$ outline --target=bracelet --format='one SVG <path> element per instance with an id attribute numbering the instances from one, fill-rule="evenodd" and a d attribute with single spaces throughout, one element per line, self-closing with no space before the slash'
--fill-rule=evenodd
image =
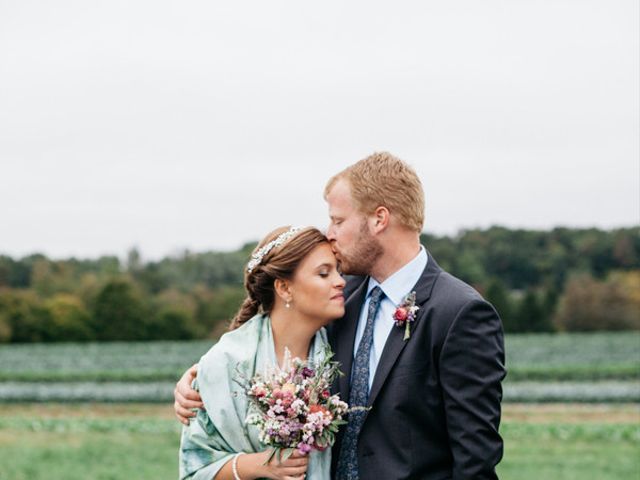
<path id="1" fill-rule="evenodd" d="M 241 480 L 241 479 L 238 473 L 237 466 L 238 457 L 244 454 L 244 452 L 238 452 L 234 457 L 232 461 L 232 470 L 234 478 L 234 480 Z"/>

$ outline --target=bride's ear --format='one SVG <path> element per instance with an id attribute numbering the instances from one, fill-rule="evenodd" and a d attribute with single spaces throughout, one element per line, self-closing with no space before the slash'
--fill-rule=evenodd
<path id="1" fill-rule="evenodd" d="M 292 294 L 291 291 L 291 286 L 289 281 L 280 279 L 276 279 L 274 282 L 274 290 L 276 294 L 283 302 L 287 303 L 291 301 Z"/>

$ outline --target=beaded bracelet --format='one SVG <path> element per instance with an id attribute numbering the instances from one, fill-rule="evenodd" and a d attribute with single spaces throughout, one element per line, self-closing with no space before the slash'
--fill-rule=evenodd
<path id="1" fill-rule="evenodd" d="M 244 454 L 244 452 L 238 452 L 234 457 L 232 461 L 232 470 L 234 478 L 234 480 L 241 480 L 241 479 L 238 473 L 237 466 L 238 457 Z"/>

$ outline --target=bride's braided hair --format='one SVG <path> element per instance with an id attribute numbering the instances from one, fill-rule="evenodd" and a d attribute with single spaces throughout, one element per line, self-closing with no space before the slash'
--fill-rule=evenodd
<path id="1" fill-rule="evenodd" d="M 274 247 L 263 257 L 261 262 L 249 271 L 245 268 L 244 285 L 247 295 L 239 310 L 231 322 L 229 330 L 234 330 L 258 313 L 270 313 L 275 303 L 275 290 L 274 283 L 276 279 L 290 280 L 301 261 L 317 246 L 329 241 L 317 228 L 309 227 L 298 232 L 290 239 L 286 241 L 283 245 Z M 276 229 L 267 235 L 257 246 L 254 253 L 292 228 L 287 226 Z"/>

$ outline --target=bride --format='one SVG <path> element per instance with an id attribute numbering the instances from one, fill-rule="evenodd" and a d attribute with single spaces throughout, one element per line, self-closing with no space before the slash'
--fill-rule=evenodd
<path id="1" fill-rule="evenodd" d="M 265 237 L 255 250 L 245 272 L 244 284 L 248 294 L 228 331 L 199 361 L 196 384 L 204 405 L 182 433 L 180 452 L 180 479 L 209 480 L 247 480 L 261 478 L 284 480 L 302 479 L 325 480 L 330 479 L 331 449 L 303 455 L 297 452 L 285 461 L 280 462 L 274 457 L 267 463 L 272 453 L 258 441 L 258 429 L 245 423 L 249 404 L 234 381 L 238 374 L 248 378 L 274 364 L 283 365 L 286 347 L 294 358 L 320 360 L 324 355 L 327 338 L 323 326 L 344 315 L 343 280 L 337 269 L 337 262 L 326 237 L 317 229 L 283 227 L 275 230 Z"/>

